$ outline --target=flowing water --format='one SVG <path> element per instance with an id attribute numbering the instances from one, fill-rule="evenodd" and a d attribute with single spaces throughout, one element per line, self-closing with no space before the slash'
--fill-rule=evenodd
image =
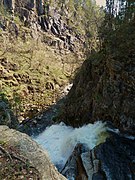
<path id="1" fill-rule="evenodd" d="M 72 152 L 77 144 L 80 143 L 84 144 L 90 149 L 94 148 L 97 145 L 102 141 L 103 142 L 104 141 L 106 137 L 104 136 L 102 136 L 106 130 L 105 124 L 99 121 L 94 124 L 90 124 L 83 126 L 79 128 L 75 128 L 68 126 L 67 127 L 64 123 L 56 124 L 58 125 L 53 125 L 47 128 L 46 129 L 43 133 L 38 136 L 34 138 L 35 141 L 48 151 L 51 160 L 57 168 L 58 166 L 59 168 L 59 170 L 63 168 L 67 160 L 72 153 Z"/>

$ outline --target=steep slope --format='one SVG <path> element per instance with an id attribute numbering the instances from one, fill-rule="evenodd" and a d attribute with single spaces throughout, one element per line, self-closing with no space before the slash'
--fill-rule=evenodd
<path id="1" fill-rule="evenodd" d="M 135 132 L 135 112 L 134 110 L 135 104 L 135 48 L 134 44 L 135 40 L 135 33 L 134 21 L 132 21 L 122 25 L 116 30 L 113 33 L 108 41 L 109 42 L 106 48 L 90 57 L 85 61 L 77 75 L 74 81 L 74 84 L 68 96 L 61 116 L 67 124 L 75 126 L 79 126 L 86 123 L 93 122 L 97 120 L 112 121 L 115 126 L 121 130 L 134 134 Z"/>
<path id="2" fill-rule="evenodd" d="M 12 109 L 15 114 L 21 121 L 26 118 L 30 118 L 37 114 L 37 113 L 56 101 L 60 96 L 61 89 L 71 80 L 74 75 L 75 70 L 81 65 L 84 60 L 85 53 L 87 50 L 94 51 L 99 48 L 99 41 L 97 35 L 97 26 L 101 23 L 103 16 L 103 11 L 98 8 L 94 2 L 87 1 L 83 5 L 81 1 L 54 1 L 56 0 L 51 1 L 19 0 L 4 0 L 0 2 L 0 76 L 0 86 L 1 96 L 6 96 L 11 104 Z"/>
<path id="3" fill-rule="evenodd" d="M 5 0 L 1 3 L 1 7 L 3 5 L 5 9 L 11 13 L 12 13 L 12 17 L 14 20 L 14 16 L 18 15 L 21 20 L 23 21 L 25 26 L 29 28 L 30 28 L 32 38 L 36 39 L 40 39 L 43 41 L 44 39 L 41 34 L 42 33 L 44 32 L 46 36 L 48 36 L 49 37 L 45 39 L 47 44 L 55 46 L 61 50 L 64 49 L 74 52 L 78 53 L 77 54 L 81 53 L 82 47 L 83 49 L 84 38 L 72 29 L 72 27 L 68 25 L 68 20 L 67 20 L 69 15 L 66 7 L 66 3 L 62 6 L 60 2 L 58 1 L 59 2 L 52 1 L 52 2 L 40 0 L 41 1 L 27 0 L 26 1 L 20 0 L 22 1 L 14 0 Z M 49 36 L 47 35 L 52 34 Z"/>
<path id="4" fill-rule="evenodd" d="M 77 38 L 70 28 L 68 27 L 60 17 L 59 12 L 57 13 L 58 17 L 54 15 L 42 16 L 39 9 L 38 10 L 39 4 L 38 6 L 39 1 L 9 1 L 3 1 L 4 4 L 1 4 L 0 9 L 0 101 L 3 101 L 3 95 L 5 100 L 5 103 L 7 98 L 16 117 L 21 121 L 27 118 L 31 118 L 44 109 L 53 103 L 61 96 L 60 92 L 69 81 L 72 77 L 76 68 L 81 64 L 83 60 L 81 47 L 82 49 L 82 40 Z M 4 113 L 3 119 L 1 122 L 5 124 L 7 120 L 5 112 L 4 107 L 2 107 L 1 111 L 2 117 Z M 59 28 L 59 34 L 56 33 L 56 27 Z M 55 12 L 54 8 L 51 12 Z M 58 27 L 58 23 L 60 23 Z"/>

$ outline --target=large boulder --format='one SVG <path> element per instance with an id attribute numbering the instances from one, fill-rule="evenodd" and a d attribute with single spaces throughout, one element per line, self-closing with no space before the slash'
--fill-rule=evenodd
<path id="1" fill-rule="evenodd" d="M 54 165 L 50 162 L 47 152 L 41 148 L 38 144 L 31 139 L 28 135 L 24 134 L 12 129 L 10 129 L 6 126 L 0 126 L 0 144 L 6 144 L 6 147 L 9 147 L 15 150 L 15 152 L 19 153 L 20 156 L 25 158 L 39 173 L 41 178 L 41 180 L 51 180 L 55 179 L 60 180 L 66 180 L 66 178 L 57 172 L 57 171 Z"/>
<path id="2" fill-rule="evenodd" d="M 119 135 L 113 133 L 104 143 L 97 146 L 94 149 L 90 150 L 88 149 L 82 144 L 77 145 L 72 154 L 69 158 L 62 172 L 68 179 L 87 180 L 130 180 L 135 179 L 135 138 L 130 139 L 123 136 Z"/>
<path id="3" fill-rule="evenodd" d="M 113 38 L 115 38 L 114 42 L 117 42 L 117 44 L 112 43 L 111 47 L 107 47 L 99 52 L 97 53 L 93 53 L 84 63 L 77 74 L 73 84 L 74 84 L 69 94 L 65 103 L 61 117 L 65 123 L 75 126 L 84 125 L 82 124 L 93 122 L 97 120 L 107 121 L 111 121 L 118 128 L 122 131 L 127 132 L 131 134 L 135 134 L 135 109 L 134 111 L 135 103 L 135 55 L 134 57 L 135 46 L 133 45 L 135 40 L 135 33 L 129 33 L 134 31 L 134 22 L 128 25 L 124 31 L 122 26 L 118 31 L 114 33 Z M 118 35 L 122 33 L 122 38 Z"/>
<path id="4" fill-rule="evenodd" d="M 61 172 L 65 177 L 70 180 L 75 179 L 80 180 L 78 179 L 83 180 L 87 180 L 88 178 L 88 176 L 82 162 L 81 155 L 81 154 L 87 150 L 85 149 L 84 145 L 80 144 L 77 144 L 75 148 L 65 165 L 65 166 Z"/>

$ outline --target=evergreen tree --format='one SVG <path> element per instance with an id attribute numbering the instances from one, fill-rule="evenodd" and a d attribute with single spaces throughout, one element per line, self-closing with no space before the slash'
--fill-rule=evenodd
<path id="1" fill-rule="evenodd" d="M 135 2 L 132 1 L 134 0 L 121 0 L 117 1 L 111 0 L 107 0 L 106 5 L 106 12 L 105 19 L 102 25 L 101 31 L 101 37 L 104 42 L 105 47 L 106 47 L 108 51 L 108 49 L 110 45 L 114 44 L 114 42 L 115 39 L 117 43 L 118 42 L 119 36 L 122 36 L 123 33 L 124 35 L 127 30 L 127 28 L 129 32 L 131 28 L 132 29 L 133 24 L 135 17 Z M 123 36 L 123 39 L 126 38 L 126 34 L 124 38 Z M 120 35 L 120 30 L 122 31 Z M 109 49 L 112 50 L 112 47 Z M 116 46 L 114 45 L 114 49 Z"/>

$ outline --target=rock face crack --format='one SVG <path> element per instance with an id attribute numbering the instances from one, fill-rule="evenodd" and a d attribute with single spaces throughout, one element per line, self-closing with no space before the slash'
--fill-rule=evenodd
<path id="1" fill-rule="evenodd" d="M 85 179 L 87 180 L 88 178 L 86 171 L 83 165 L 81 157 L 81 153 L 83 152 L 83 146 L 82 144 L 78 144 L 78 146 L 77 144 L 72 154 L 69 158 L 65 166 L 62 171 L 62 174 L 70 180 L 70 179 L 72 180 L 73 178 L 77 180 Z"/>
<path id="2" fill-rule="evenodd" d="M 84 148 L 84 144 L 77 145 L 74 151 L 68 160 L 62 172 L 67 178 L 70 177 L 74 177 L 77 179 L 78 177 L 82 180 L 84 175 L 87 180 L 134 180 L 135 178 L 135 140 L 126 138 L 123 136 L 121 136 L 111 132 L 111 134 L 109 138 L 103 143 L 97 146 L 93 149 L 92 150 L 86 149 Z M 82 151 L 82 149 L 85 149 L 85 151 Z M 77 149 L 81 148 L 79 151 Z M 82 174 L 82 170 L 83 168 L 83 172 Z"/>

